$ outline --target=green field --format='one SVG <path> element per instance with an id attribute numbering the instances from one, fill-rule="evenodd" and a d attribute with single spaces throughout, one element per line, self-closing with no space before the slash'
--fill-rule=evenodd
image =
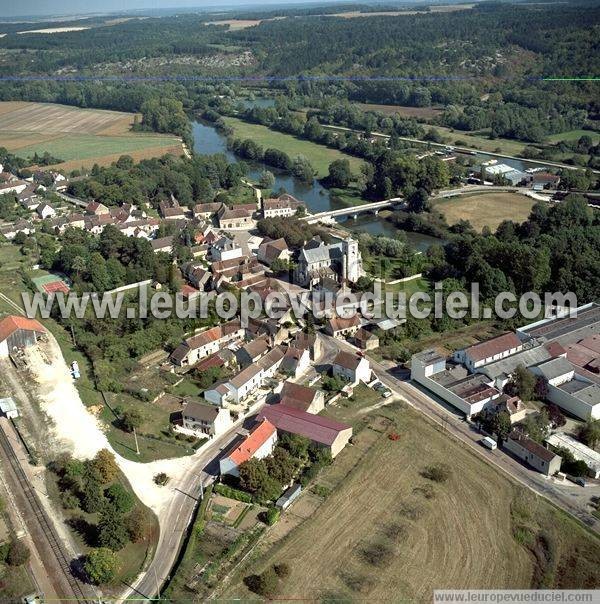
<path id="1" fill-rule="evenodd" d="M 166 151 L 168 147 L 180 145 L 180 141 L 175 137 L 138 134 L 134 134 L 127 136 L 99 136 L 84 134 L 75 134 L 68 137 L 30 145 L 17 150 L 15 154 L 25 158 L 46 152 L 67 162 L 75 160 L 84 160 L 101 156 L 106 156 L 128 154 L 164 146 Z"/>
<path id="2" fill-rule="evenodd" d="M 339 159 L 349 159 L 353 173 L 357 174 L 364 162 L 360 159 L 312 142 L 300 139 L 290 135 L 274 131 L 262 125 L 248 123 L 236 118 L 224 117 L 225 123 L 233 129 L 235 137 L 244 139 L 249 138 L 253 140 L 264 148 L 275 148 L 286 153 L 292 158 L 298 155 L 303 155 L 307 157 L 317 172 L 317 177 L 322 178 L 327 175 L 329 163 Z"/>
<path id="3" fill-rule="evenodd" d="M 557 134 L 549 136 L 548 139 L 549 142 L 556 143 L 562 141 L 576 141 L 583 136 L 588 136 L 592 138 L 594 144 L 598 144 L 600 141 L 600 132 L 596 132 L 588 130 L 578 129 Z"/>

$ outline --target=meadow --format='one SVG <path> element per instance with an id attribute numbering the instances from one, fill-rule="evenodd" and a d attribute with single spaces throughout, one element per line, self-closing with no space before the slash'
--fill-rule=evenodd
<path id="1" fill-rule="evenodd" d="M 0 138 L 3 146 L 16 155 L 26 158 L 46 152 L 63 161 L 53 166 L 66 171 L 83 167 L 90 167 L 95 163 L 107 166 L 124 154 L 130 155 L 136 160 L 172 153 L 180 155 L 182 151 L 181 141 L 177 136 L 149 133 L 131 132 L 135 114 L 93 109 L 82 109 L 55 104 L 20 102 L 2 102 L 0 106 Z"/>

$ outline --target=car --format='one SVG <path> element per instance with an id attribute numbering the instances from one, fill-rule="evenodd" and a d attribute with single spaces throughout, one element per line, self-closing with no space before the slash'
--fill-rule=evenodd
<path id="1" fill-rule="evenodd" d="M 388 389 L 384 389 L 381 393 L 383 397 L 384 398 L 388 398 L 392 395 L 392 391 Z"/>
<path id="2" fill-rule="evenodd" d="M 587 485 L 587 481 L 584 477 L 580 476 L 576 476 L 568 475 L 567 473 L 567 479 L 576 484 L 582 487 L 586 487 Z"/>
<path id="3" fill-rule="evenodd" d="M 479 441 L 481 445 L 492 451 L 497 449 L 497 442 L 493 439 L 489 437 L 484 437 Z"/>

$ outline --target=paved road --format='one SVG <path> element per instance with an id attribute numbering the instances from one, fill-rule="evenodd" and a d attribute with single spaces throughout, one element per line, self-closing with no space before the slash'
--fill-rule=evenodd
<path id="1" fill-rule="evenodd" d="M 184 477 L 171 487 L 174 492 L 167 511 L 161 519 L 161 528 L 158 544 L 151 563 L 145 572 L 141 574 L 135 582 L 129 586 L 126 593 L 123 597 L 144 597 L 149 599 L 155 596 L 169 576 L 177 558 L 181 544 L 192 518 L 194 510 L 200 499 L 201 485 L 205 487 L 212 483 L 218 472 L 218 458 L 220 453 L 234 438 L 242 423 L 238 421 L 230 430 L 207 446 Z"/>
<path id="2" fill-rule="evenodd" d="M 592 496 L 600 496 L 600 486 L 581 487 L 568 482 L 563 483 L 551 478 L 547 478 L 526 466 L 518 460 L 501 450 L 490 451 L 478 444 L 483 435 L 454 411 L 432 397 L 426 392 L 421 390 L 407 380 L 405 375 L 399 377 L 375 360 L 370 358 L 371 365 L 381 382 L 419 411 L 444 428 L 451 435 L 458 439 L 487 461 L 508 474 L 514 479 L 577 518 L 596 532 L 600 534 L 600 520 L 592 516 L 589 504 Z M 335 346 L 351 351 L 357 351 L 351 344 L 325 336 L 327 340 L 328 358 Z"/>

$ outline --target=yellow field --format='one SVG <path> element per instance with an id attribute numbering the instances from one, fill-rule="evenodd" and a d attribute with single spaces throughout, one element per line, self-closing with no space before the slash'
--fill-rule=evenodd
<path id="1" fill-rule="evenodd" d="M 505 192 L 490 192 L 490 193 L 467 195 L 433 202 L 434 208 L 444 215 L 449 225 L 453 225 L 462 219 L 469 221 L 475 230 L 480 231 L 487 225 L 493 232 L 503 220 L 511 220 L 518 223 L 524 222 L 528 217 L 536 200 L 530 198 L 520 194 Z"/>
<path id="2" fill-rule="evenodd" d="M 46 152 L 62 160 L 56 167 L 66 170 L 91 166 L 95 163 L 107 165 L 116 160 L 120 155 L 129 154 L 137 160 L 172 153 L 180 155 L 182 151 L 181 141 L 178 137 L 160 134 L 131 132 L 131 127 L 134 121 L 134 114 L 122 112 L 79 108 L 55 104 L 20 102 L 2 102 L 0 106 L 0 145 L 19 156 L 28 157 Z"/>
<path id="3" fill-rule="evenodd" d="M 274 564 L 287 563 L 291 574 L 280 581 L 273 599 L 304 599 L 314 601 L 429 601 L 434 588 L 525 588 L 546 584 L 550 587 L 578 584 L 599 585 L 600 542 L 572 520 L 514 483 L 410 409 L 399 410 L 392 407 L 377 411 L 394 422 L 382 430 L 381 418 L 372 416 L 368 426 L 357 435 L 354 447 L 347 447 L 316 482 L 328 486 L 331 473 L 338 475 L 339 483 L 327 499 L 300 524 L 274 545 L 262 547 L 232 578 L 231 584 L 219 595 L 227 599 L 252 597 L 242 579 Z M 447 463 L 451 475 L 443 484 L 426 479 L 421 473 L 432 463 Z M 296 523 L 294 505 L 283 516 L 281 523 Z M 401 435 L 396 442 L 387 437 L 392 431 Z M 350 457 L 356 465 L 345 474 Z M 295 504 L 301 516 L 303 497 Z M 540 555 L 538 563 L 531 550 Z M 312 493 L 302 496 L 310 501 Z"/>

